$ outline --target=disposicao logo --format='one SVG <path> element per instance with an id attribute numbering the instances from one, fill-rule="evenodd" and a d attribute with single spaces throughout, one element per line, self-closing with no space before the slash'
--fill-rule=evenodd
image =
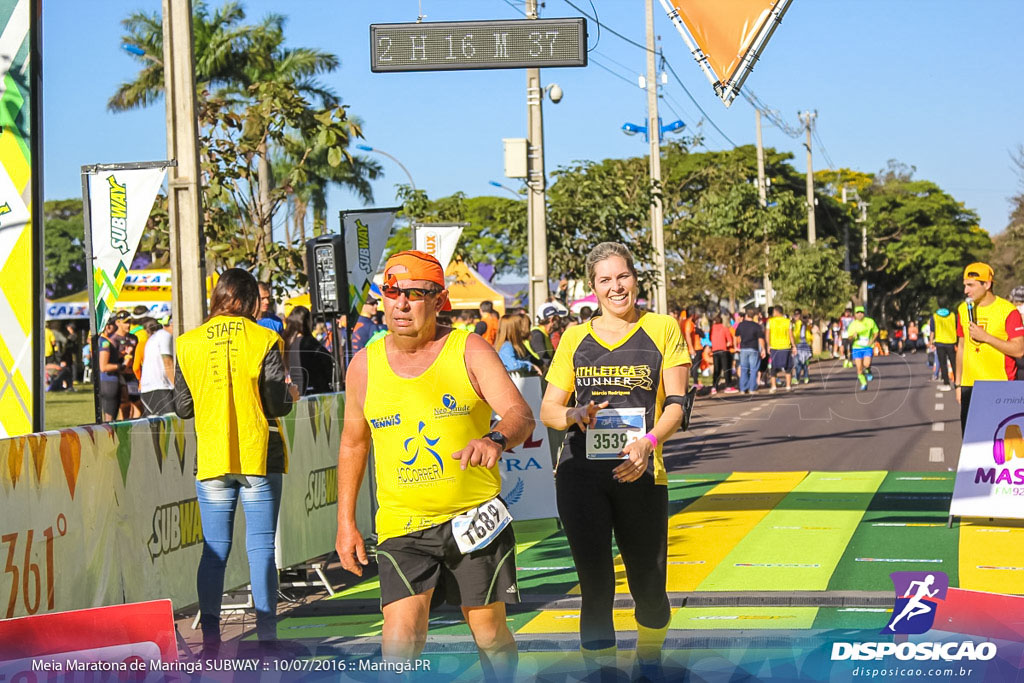
<path id="1" fill-rule="evenodd" d="M 948 575 L 939 571 L 923 572 L 895 572 L 890 574 L 895 589 L 895 600 L 891 618 L 886 626 L 880 633 L 886 635 L 921 635 L 933 628 L 937 614 L 946 596 L 949 584 Z M 924 642 L 833 642 L 831 654 L 831 660 L 878 660 L 893 655 L 897 660 L 938 661 L 986 661 L 994 658 L 997 652 L 996 644 L 989 642 L 976 643 L 969 641 Z"/>
<path id="2" fill-rule="evenodd" d="M 943 572 L 895 572 L 889 575 L 894 585 L 896 598 L 891 619 L 881 633 L 890 634 L 923 634 L 932 628 L 937 613 L 938 605 L 945 599 L 948 588 L 948 576 Z"/>

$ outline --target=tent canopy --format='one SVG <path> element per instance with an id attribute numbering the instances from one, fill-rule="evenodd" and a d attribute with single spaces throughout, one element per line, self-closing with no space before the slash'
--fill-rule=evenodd
<path id="1" fill-rule="evenodd" d="M 117 300 L 115 309 L 131 309 L 139 305 L 145 305 L 150 309 L 149 315 L 158 319 L 171 314 L 171 286 L 169 269 L 148 269 L 146 270 L 131 270 L 126 277 L 124 287 Z M 46 300 L 46 320 L 55 320 L 76 319 L 89 320 L 89 302 L 87 291 L 82 291 L 52 300 Z M 217 278 L 216 274 L 206 277 L 207 292 L 211 292 Z"/>

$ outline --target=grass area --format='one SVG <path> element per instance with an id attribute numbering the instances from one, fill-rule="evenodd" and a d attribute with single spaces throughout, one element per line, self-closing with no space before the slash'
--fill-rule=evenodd
<path id="1" fill-rule="evenodd" d="M 61 429 L 67 427 L 95 423 L 92 384 L 75 383 L 75 391 L 49 392 L 45 394 L 45 425 L 47 430 Z"/>

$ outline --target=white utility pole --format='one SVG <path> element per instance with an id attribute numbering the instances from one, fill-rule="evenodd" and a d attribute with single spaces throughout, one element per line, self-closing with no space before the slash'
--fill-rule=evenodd
<path id="1" fill-rule="evenodd" d="M 808 242 L 814 244 L 816 240 L 815 209 L 813 186 L 812 147 L 811 141 L 813 124 L 818 112 L 805 111 L 799 114 L 801 121 L 805 124 L 806 136 L 807 165 L 806 182 L 807 201 L 808 211 Z"/>
<path id="2" fill-rule="evenodd" d="M 648 114 L 647 127 L 650 146 L 650 175 L 653 188 L 660 193 L 661 179 L 660 148 L 661 127 L 658 112 L 657 78 L 655 62 L 655 43 L 652 0 L 645 0 L 647 63 L 647 72 L 646 83 L 648 103 Z M 660 197 L 656 197 L 651 206 L 650 212 L 654 265 L 658 281 L 654 294 L 654 311 L 663 314 L 668 313 L 664 234 L 663 204 Z"/>
<path id="3" fill-rule="evenodd" d="M 765 171 L 764 153 L 762 141 L 761 110 L 755 107 L 756 119 L 756 132 L 759 200 L 762 211 L 767 210 L 767 191 Z M 773 305 L 773 291 L 770 276 L 770 248 L 767 231 L 767 221 L 764 222 L 764 266 L 763 285 L 765 292 L 766 313 L 770 314 L 770 310 Z"/>
<path id="4" fill-rule="evenodd" d="M 163 53 L 168 158 L 176 160 L 177 164 L 168 168 L 168 208 L 173 326 L 176 335 L 199 326 L 204 319 L 206 310 L 205 273 L 205 258 L 201 227 L 200 165 L 199 161 L 192 28 L 192 0 L 163 0 Z"/>
<path id="5" fill-rule="evenodd" d="M 861 223 L 862 240 L 861 247 L 861 269 L 862 279 L 860 289 L 860 296 L 863 306 L 867 306 L 868 289 L 867 274 L 867 259 L 868 255 L 867 248 L 867 236 L 866 232 L 867 214 L 867 209 L 869 205 L 867 202 L 861 202 L 859 206 L 861 211 L 861 215 L 858 221 Z"/>
<path id="6" fill-rule="evenodd" d="M 535 320 L 539 311 L 549 296 L 546 231 L 546 181 L 544 165 L 542 103 L 544 95 L 539 68 L 526 69 L 527 76 L 528 133 L 527 142 L 528 257 L 529 297 L 528 306 L 531 320 Z M 538 19 L 538 0 L 526 0 L 526 18 Z"/>

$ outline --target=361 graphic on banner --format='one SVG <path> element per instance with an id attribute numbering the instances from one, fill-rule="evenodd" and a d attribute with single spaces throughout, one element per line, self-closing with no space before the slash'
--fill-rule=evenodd
<path id="1" fill-rule="evenodd" d="M 55 604 L 54 585 L 54 548 L 55 538 L 66 536 L 67 530 L 67 522 L 64 514 L 59 514 L 55 524 L 48 527 L 39 534 L 33 529 L 6 534 L 0 537 L 0 545 L 6 546 L 5 562 L 3 568 L 4 576 L 10 578 L 9 594 L 5 618 L 12 618 L 20 599 L 25 614 L 34 615 L 40 608 L 45 584 L 46 609 L 52 610 Z M 42 544 L 37 541 L 40 534 L 44 540 Z M 0 587 L 0 597 L 2 597 L 2 587 Z"/>

